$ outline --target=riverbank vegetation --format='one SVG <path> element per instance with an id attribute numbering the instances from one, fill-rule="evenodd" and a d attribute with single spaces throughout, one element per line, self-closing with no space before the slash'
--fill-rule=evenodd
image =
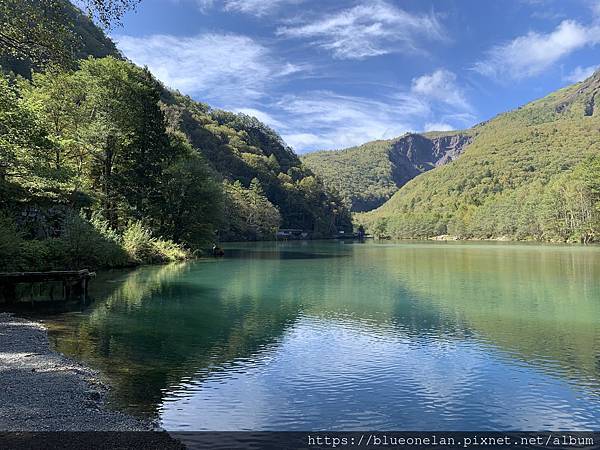
<path id="1" fill-rule="evenodd" d="M 216 110 L 161 85 L 146 68 L 140 68 L 122 59 L 109 39 L 85 16 L 65 0 L 22 1 L 0 0 L 0 18 L 13 24 L 0 35 L 0 224 L 0 270 L 55 269 L 89 267 L 109 267 L 180 260 L 199 253 L 213 241 L 271 239 L 280 226 L 308 230 L 316 237 L 334 235 L 338 229 L 352 229 L 349 213 L 276 133 L 253 117 Z M 106 2 L 90 2 L 103 24 L 123 10 L 101 9 Z M 28 45 L 31 23 L 38 17 L 39 23 L 35 31 L 35 45 Z"/>

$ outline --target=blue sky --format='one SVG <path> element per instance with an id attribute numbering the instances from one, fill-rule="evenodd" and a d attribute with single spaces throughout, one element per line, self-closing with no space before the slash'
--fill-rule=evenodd
<path id="1" fill-rule="evenodd" d="M 461 0 L 366 0 L 362 1 L 306 0 L 143 0 L 136 12 L 126 15 L 123 26 L 111 31 L 111 36 L 125 55 L 137 64 L 146 65 L 167 85 L 215 107 L 251 114 L 270 125 L 299 153 L 320 149 L 334 149 L 400 135 L 407 131 L 442 130 L 466 128 L 588 76 L 600 62 L 600 0 L 524 0 L 502 1 Z"/>

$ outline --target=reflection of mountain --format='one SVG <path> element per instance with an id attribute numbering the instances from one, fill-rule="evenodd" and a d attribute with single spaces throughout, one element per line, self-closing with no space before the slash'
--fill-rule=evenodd
<path id="1" fill-rule="evenodd" d="M 303 311 L 306 315 L 325 318 L 333 317 L 354 319 L 380 327 L 392 325 L 404 336 L 431 336 L 446 339 L 461 340 L 473 336 L 508 353 L 518 356 L 522 361 L 571 378 L 581 384 L 591 385 L 600 393 L 600 281 L 600 248 L 492 244 L 408 243 L 404 244 L 358 245 L 316 245 L 303 248 L 305 252 L 344 256 L 332 262 L 306 261 L 299 276 L 280 272 L 279 283 L 289 292 L 302 292 Z M 268 247 L 262 250 L 269 253 L 274 250 Z"/>
<path id="2" fill-rule="evenodd" d="M 582 384 L 594 386 L 595 392 L 600 393 L 600 329 L 598 322 L 600 315 L 600 250 L 568 247 L 452 245 L 431 245 L 408 245 L 399 250 L 389 250 L 382 262 L 383 278 L 400 280 L 404 288 L 411 292 L 418 315 L 431 315 L 433 310 L 440 318 L 440 322 L 449 323 L 478 335 L 497 348 L 516 355 L 525 362 L 565 375 Z M 406 325 L 404 306 L 398 305 L 399 309 L 393 314 Z"/>

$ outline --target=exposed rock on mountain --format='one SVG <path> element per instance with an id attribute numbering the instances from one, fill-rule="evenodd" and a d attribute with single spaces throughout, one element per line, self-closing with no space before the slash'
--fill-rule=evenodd
<path id="1" fill-rule="evenodd" d="M 434 168 L 450 162 L 459 157 L 472 139 L 472 134 L 468 132 L 431 132 L 422 134 L 409 133 L 396 139 L 370 142 L 360 146 L 336 151 L 322 151 L 309 154 L 302 157 L 305 164 L 321 177 L 325 183 L 338 191 L 353 211 L 367 211 L 381 205 L 399 188 L 418 175 Z"/>

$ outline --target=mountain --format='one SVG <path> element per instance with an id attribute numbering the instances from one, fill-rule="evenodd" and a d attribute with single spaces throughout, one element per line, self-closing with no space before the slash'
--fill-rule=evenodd
<path id="1" fill-rule="evenodd" d="M 69 64 L 75 72 L 86 66 L 87 83 L 91 85 L 106 72 L 112 76 L 114 71 L 131 72 L 143 79 L 151 91 L 156 90 L 160 112 L 170 135 L 182 140 L 209 165 L 215 181 L 222 185 L 222 196 L 224 200 L 223 223 L 217 228 L 221 240 L 239 240 L 272 238 L 277 227 L 294 228 L 310 231 L 314 237 L 328 237 L 340 230 L 350 231 L 352 227 L 350 215 L 338 197 L 327 190 L 320 179 L 307 167 L 276 132 L 253 117 L 216 109 L 163 86 L 145 69 L 141 75 L 121 55 L 112 41 L 84 14 L 67 0 L 58 0 L 52 4 L 56 10 L 49 24 L 64 31 L 61 35 L 53 36 L 50 42 L 60 45 L 59 39 L 66 38 L 65 47 L 76 49 L 75 59 L 93 57 L 98 64 L 70 60 Z M 4 71 L 12 71 L 30 79 L 33 86 L 30 90 L 35 91 L 62 81 L 59 75 L 48 77 L 31 75 L 31 70 L 40 71 L 30 60 L 19 60 L 0 49 L 0 65 Z M 45 17 L 44 12 L 36 10 L 36 0 L 30 0 L 25 11 L 38 17 Z M 214 211 L 221 211 L 221 198 L 205 199 L 214 204 Z M 68 113 L 78 109 L 77 101 L 70 105 L 69 100 L 59 99 L 69 104 Z M 9 17 L 25 13 L 15 8 L 7 12 Z M 44 94 L 58 97 L 62 89 L 58 88 Z M 63 81 L 76 82 L 65 72 Z M 53 102 L 40 101 L 50 108 Z M 196 188 L 201 188 L 202 181 L 198 179 Z"/>
<path id="2" fill-rule="evenodd" d="M 266 197 L 281 213 L 281 227 L 308 230 L 315 236 L 330 236 L 341 230 L 350 231 L 352 227 L 350 215 L 338 197 L 327 190 L 322 182 L 300 159 L 276 132 L 253 117 L 215 109 L 181 94 L 164 89 L 162 102 L 169 127 L 183 133 L 191 145 L 204 156 L 219 175 L 228 182 L 239 182 L 242 188 L 248 188 L 254 179 L 259 181 Z M 244 239 L 238 233 L 226 234 L 229 239 Z"/>
<path id="3" fill-rule="evenodd" d="M 379 207 L 395 193 L 399 188 L 418 175 L 454 160 L 463 152 L 472 139 L 471 132 L 432 132 L 420 134 L 408 133 L 401 137 L 389 140 L 377 140 L 359 146 L 341 150 L 321 151 L 307 154 L 302 157 L 304 163 L 324 180 L 325 184 L 337 190 L 351 210 L 357 212 L 370 210 Z"/>
<path id="4" fill-rule="evenodd" d="M 567 87 L 517 109 L 500 115 L 467 131 L 472 140 L 459 159 L 416 177 L 401 188 L 381 207 L 357 218 L 376 234 L 393 237 L 421 238 L 448 234 L 460 238 L 494 238 L 563 241 L 597 241 L 600 231 L 600 111 L 597 105 L 600 94 L 600 71 L 586 80 Z"/>

